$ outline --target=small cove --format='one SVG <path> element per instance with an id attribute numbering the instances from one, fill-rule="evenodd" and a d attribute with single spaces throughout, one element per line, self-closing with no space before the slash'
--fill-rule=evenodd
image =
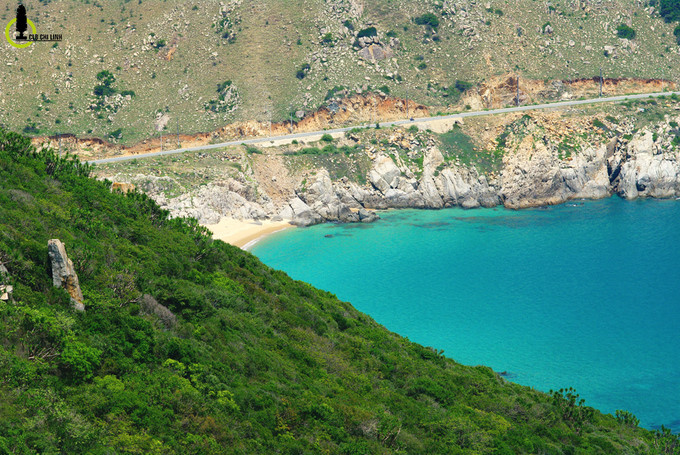
<path id="1" fill-rule="evenodd" d="M 633 412 L 647 429 L 663 425 L 680 432 L 680 217 L 680 201 L 625 201 L 615 197 L 600 201 L 574 202 L 552 207 L 515 211 L 500 208 L 465 210 L 455 208 L 437 211 L 400 210 L 381 213 L 382 220 L 372 224 L 322 225 L 280 232 L 258 242 L 251 251 L 268 265 L 285 271 L 291 276 L 336 294 L 391 330 L 418 343 L 444 350 L 447 356 L 467 365 L 483 364 L 507 375 L 507 379 L 545 391 L 572 386 L 588 404 L 610 414 L 619 408 Z"/>

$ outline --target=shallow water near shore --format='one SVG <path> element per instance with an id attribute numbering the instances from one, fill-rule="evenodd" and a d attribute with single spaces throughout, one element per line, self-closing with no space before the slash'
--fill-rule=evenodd
<path id="1" fill-rule="evenodd" d="M 499 372 L 506 372 L 510 380 L 545 391 L 573 386 L 587 404 L 610 414 L 621 408 L 633 412 L 647 429 L 663 425 L 680 432 L 680 201 L 625 201 L 615 197 L 606 200 L 569 203 L 553 207 L 513 211 L 501 208 L 469 210 L 451 209 L 436 211 L 401 210 L 381 213 L 382 220 L 369 225 L 323 225 L 280 232 L 257 243 L 251 251 L 268 265 L 285 271 L 291 276 L 336 294 L 389 329 L 419 343 L 445 350 L 445 355 L 467 365 L 487 365 Z"/>

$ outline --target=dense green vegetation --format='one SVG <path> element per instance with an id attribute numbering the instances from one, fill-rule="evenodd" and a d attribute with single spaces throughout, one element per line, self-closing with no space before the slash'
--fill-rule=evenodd
<path id="1" fill-rule="evenodd" d="M 420 346 L 386 330 L 345 302 L 269 268 L 248 253 L 214 240 L 192 219 L 168 219 L 168 214 L 143 194 L 110 192 L 110 183 L 88 178 L 89 168 L 47 150 L 36 153 L 26 138 L 0 130 L 0 260 L 10 272 L 7 281 L 15 287 L 13 301 L 0 303 L 0 453 L 283 453 L 287 454 L 476 453 L 670 453 L 678 439 L 666 430 L 654 433 L 638 428 L 634 416 L 621 413 L 618 419 L 587 408 L 571 389 L 547 395 L 506 381 L 488 368 L 461 366 L 434 349 Z M 46 244 L 51 237 L 63 240 L 77 270 L 85 298 L 85 313 L 72 311 L 66 292 L 52 287 Z"/>
<path id="2" fill-rule="evenodd" d="M 419 25 L 427 25 L 433 28 L 437 28 L 439 25 L 439 18 L 432 13 L 426 13 L 422 15 L 414 18 L 414 22 Z"/>
<path id="3" fill-rule="evenodd" d="M 680 0 L 659 0 L 658 3 L 659 9 L 659 13 L 667 22 L 671 22 L 680 21 Z M 655 5 L 657 4 L 656 0 L 649 3 Z"/>

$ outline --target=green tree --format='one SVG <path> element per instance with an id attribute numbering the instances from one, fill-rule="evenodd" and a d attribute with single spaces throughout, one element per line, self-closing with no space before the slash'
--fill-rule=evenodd
<path id="1" fill-rule="evenodd" d="M 426 13 L 422 15 L 414 18 L 414 22 L 419 25 L 427 25 L 433 28 L 437 28 L 439 25 L 439 19 L 435 14 L 431 13 Z"/>
<path id="2" fill-rule="evenodd" d="M 659 14 L 664 18 L 666 22 L 673 22 L 680 21 L 680 0 L 659 0 Z"/>
<path id="3" fill-rule="evenodd" d="M 96 76 L 97 80 L 103 85 L 107 87 L 109 87 L 116 81 L 115 77 L 112 73 L 107 70 L 104 70 L 99 72 Z"/>
<path id="4" fill-rule="evenodd" d="M 619 38 L 633 40 L 636 36 L 636 31 L 632 28 L 625 24 L 620 24 L 617 28 L 617 35 Z"/>

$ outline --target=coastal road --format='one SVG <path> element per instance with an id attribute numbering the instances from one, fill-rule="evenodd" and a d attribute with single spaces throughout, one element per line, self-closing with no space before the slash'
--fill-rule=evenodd
<path id="1" fill-rule="evenodd" d="M 614 102 L 648 98 L 654 98 L 662 96 L 680 95 L 680 92 L 658 92 L 654 93 L 640 94 L 567 101 L 487 110 L 466 112 L 439 116 L 400 120 L 380 123 L 381 127 L 386 127 L 425 123 L 433 121 L 490 115 L 565 107 L 610 102 Z M 374 124 L 363 124 L 354 126 L 332 129 L 268 137 L 259 137 L 251 139 L 238 140 L 221 143 L 141 154 L 129 155 L 89 161 L 90 164 L 99 164 L 112 163 L 147 158 L 178 154 L 186 152 L 215 149 L 243 144 L 251 145 L 264 143 L 272 141 L 302 139 L 313 136 L 345 132 L 357 128 L 372 128 Z"/>

